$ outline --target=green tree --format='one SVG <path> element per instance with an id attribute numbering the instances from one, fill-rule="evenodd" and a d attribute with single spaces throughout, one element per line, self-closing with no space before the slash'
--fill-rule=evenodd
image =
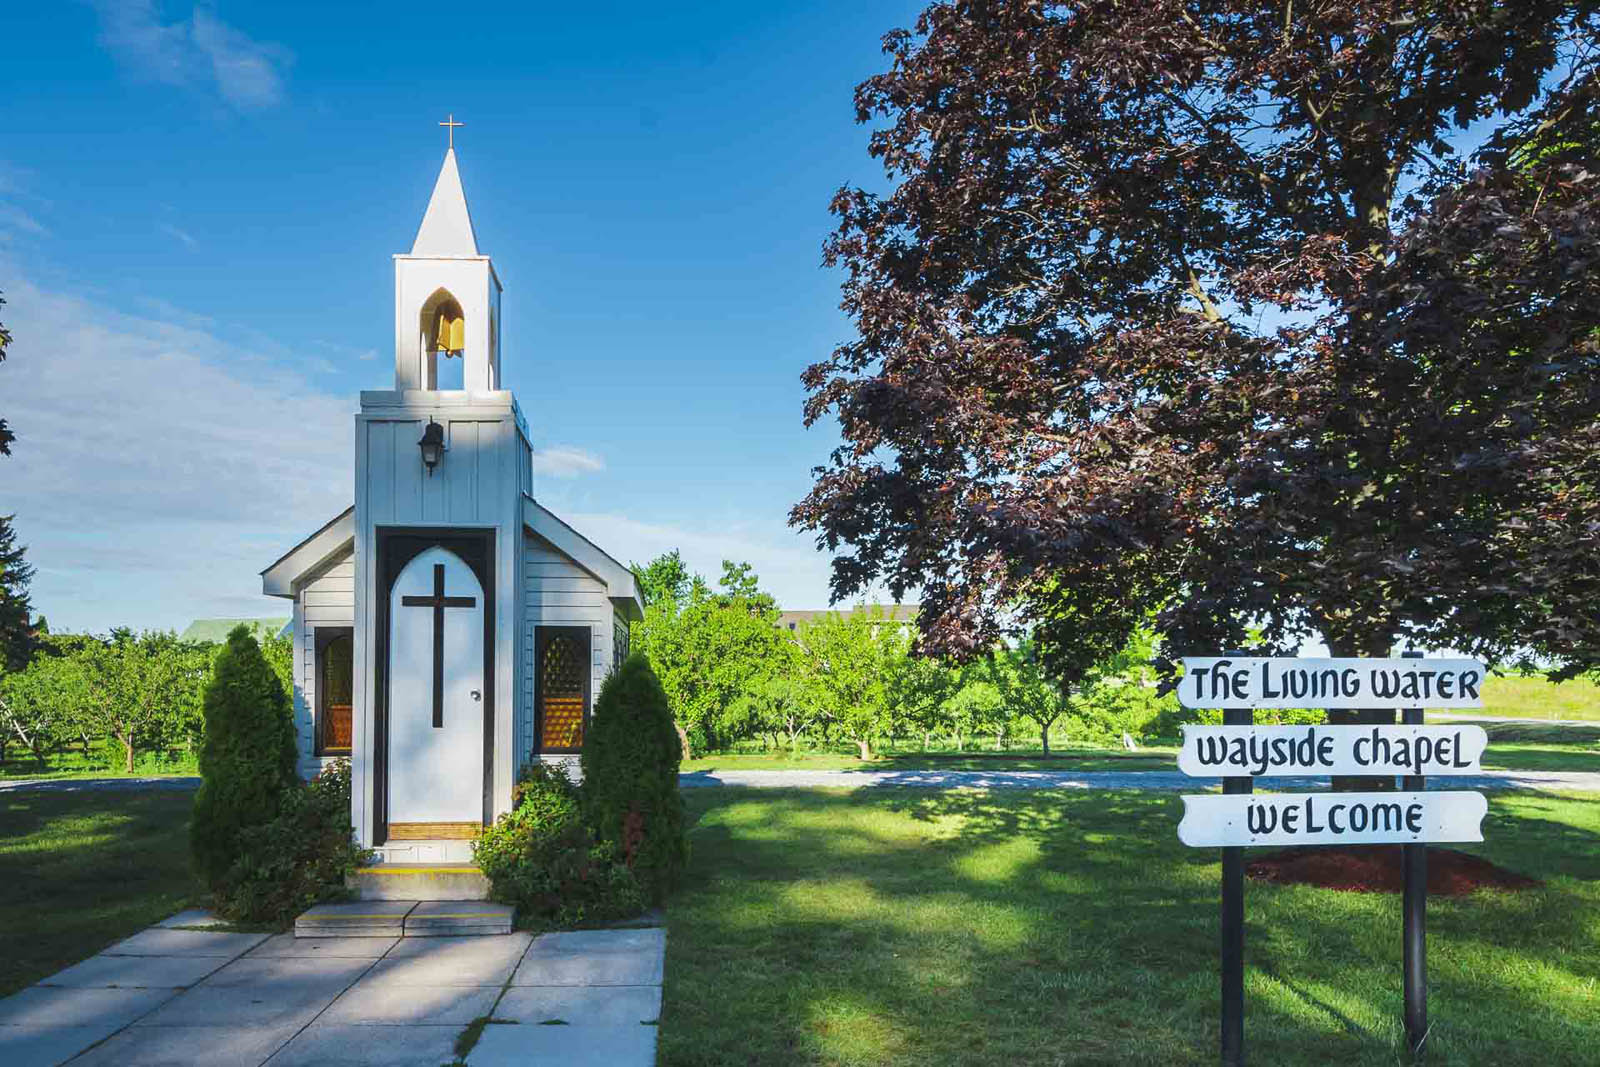
<path id="1" fill-rule="evenodd" d="M 25 746 L 42 767 L 48 750 L 73 736 L 75 730 L 73 688 L 77 683 L 76 668 L 70 659 L 49 655 L 39 655 L 23 670 L 0 674 L 0 758 L 3 758 L 6 743 L 13 737 Z"/>
<path id="2" fill-rule="evenodd" d="M 675 553 L 652 562 L 647 572 L 668 560 L 660 569 L 668 577 L 656 587 L 665 591 L 651 604 L 633 634 L 634 646 L 649 658 L 665 691 L 685 747 L 706 748 L 728 740 L 725 728 L 732 706 L 778 648 L 775 601 L 759 589 L 755 576 L 745 567 L 725 564 L 725 574 L 735 578 L 734 587 L 715 594 L 698 575 L 679 576 L 670 562 Z M 682 590 L 684 600 L 678 602 L 674 590 Z"/>
<path id="3" fill-rule="evenodd" d="M 693 592 L 704 587 L 704 580 L 690 572 L 677 548 L 660 555 L 645 565 L 631 564 L 645 607 L 669 604 L 675 609 L 686 603 Z"/>
<path id="4" fill-rule="evenodd" d="M 70 700 L 70 713 L 88 736 L 109 738 L 122 746 L 124 771 L 132 773 L 138 752 L 185 743 L 192 736 L 199 712 L 199 690 L 208 664 L 205 648 L 180 642 L 172 632 L 136 632 L 118 628 L 106 639 L 91 638 L 74 645 L 65 655 L 71 666 L 64 692 Z"/>
<path id="5" fill-rule="evenodd" d="M 890 692 L 895 674 L 909 647 L 909 638 L 903 627 L 890 622 L 879 607 L 827 613 L 804 624 L 797 633 L 822 710 L 831 726 L 856 747 L 862 760 L 872 759 L 874 746 L 893 734 L 896 726 Z"/>
<path id="6" fill-rule="evenodd" d="M 978 659 L 963 665 L 959 671 L 955 691 L 941 706 L 941 720 L 958 752 L 963 751 L 967 738 L 992 727 L 995 722 L 1006 715 L 1005 704 L 992 678 L 991 663 L 986 659 Z"/>
<path id="7" fill-rule="evenodd" d="M 1015 648 L 1007 647 L 996 650 L 992 655 L 991 677 L 1009 714 L 1030 720 L 1038 728 L 1043 754 L 1049 756 L 1049 731 L 1056 722 L 1073 711 L 1071 692 L 1058 686 L 1046 673 L 1039 659 L 1037 647 L 1028 641 Z"/>
<path id="8" fill-rule="evenodd" d="M 677 783 L 682 753 L 665 692 L 644 654 L 635 651 L 604 681 L 581 755 L 583 807 L 599 841 L 614 843 L 651 898 L 658 900 L 677 883 L 687 860 L 684 808 Z"/>
<path id="9" fill-rule="evenodd" d="M 17 543 L 13 515 L 0 516 L 0 673 L 22 669 L 32 657 L 37 639 L 36 627 L 32 620 L 29 587 L 34 570 L 25 558 L 25 547 Z"/>
<path id="10" fill-rule="evenodd" d="M 787 634 L 780 634 L 777 649 L 729 708 L 724 730 L 731 736 L 765 735 L 774 749 L 786 747 L 792 755 L 798 752 L 802 738 L 822 717 L 817 695 L 806 671 L 803 652 L 797 642 Z"/>
<path id="11" fill-rule="evenodd" d="M 265 824 L 277 816 L 284 793 L 295 785 L 295 741 L 289 700 L 256 641 L 242 625 L 233 629 L 217 658 L 203 693 L 204 733 L 199 759 L 202 784 L 196 796 L 191 825 L 191 850 L 196 871 L 209 886 L 220 885 L 240 853 L 241 835 L 249 828 Z"/>
<path id="12" fill-rule="evenodd" d="M 890 700 L 899 723 L 923 733 L 923 750 L 929 748 L 929 739 L 945 725 L 949 700 L 955 695 L 960 683 L 960 672 L 935 656 L 907 655 L 893 667 L 890 682 Z"/>

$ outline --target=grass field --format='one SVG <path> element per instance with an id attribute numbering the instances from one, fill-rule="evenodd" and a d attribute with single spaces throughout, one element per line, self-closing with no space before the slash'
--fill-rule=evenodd
<path id="1" fill-rule="evenodd" d="M 7 748 L 7 758 L 0 762 L 0 780 L 12 779 L 112 777 L 128 776 L 119 746 L 103 745 L 92 747 L 88 755 L 76 749 L 48 754 L 42 763 L 34 758 L 21 746 L 13 744 Z M 196 756 L 191 753 L 136 753 L 135 768 L 131 776 L 198 775 Z"/>
<path id="2" fill-rule="evenodd" d="M 27 985 L 177 911 L 199 896 L 201 889 L 189 872 L 187 826 L 194 795 L 188 792 L 27 792 L 0 793 L 0 996 Z"/>
<path id="3" fill-rule="evenodd" d="M 1580 720 L 1600 722 L 1600 685 L 1588 678 L 1580 678 L 1554 685 L 1541 676 L 1508 675 L 1501 677 L 1491 677 L 1486 680 L 1483 693 L 1485 705 L 1480 714 L 1506 717 Z"/>
<path id="4" fill-rule="evenodd" d="M 660 1063 L 672 1067 L 745 1064 L 918 1065 L 1211 1064 L 1216 1058 L 1218 852 L 1186 849 L 1175 838 L 1181 803 L 1175 797 L 1117 793 L 707 790 L 690 793 L 692 860 L 687 886 L 671 903 Z M 1518 894 L 1489 892 L 1430 903 L 1431 1065 L 1593 1064 L 1600 1041 L 1600 796 L 1494 796 L 1480 851 L 1508 867 L 1546 879 L 1545 888 Z M 1397 897 L 1251 884 L 1248 893 L 1248 1044 L 1252 1062 L 1275 1065 L 1394 1064 L 1402 1061 L 1399 904 Z"/>

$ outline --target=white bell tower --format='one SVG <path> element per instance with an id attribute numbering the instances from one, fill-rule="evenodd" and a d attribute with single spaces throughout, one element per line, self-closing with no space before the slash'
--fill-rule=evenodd
<path id="1" fill-rule="evenodd" d="M 395 255 L 395 390 L 438 390 L 442 362 L 456 358 L 463 359 L 462 386 L 467 393 L 493 392 L 502 388 L 499 362 L 501 286 L 489 257 L 479 252 L 452 145 L 448 150 L 410 254 Z"/>

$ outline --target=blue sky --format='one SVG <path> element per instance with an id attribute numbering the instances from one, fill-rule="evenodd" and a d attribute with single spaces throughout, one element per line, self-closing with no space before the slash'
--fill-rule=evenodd
<path id="1" fill-rule="evenodd" d="M 839 276 L 819 266 L 830 195 L 839 185 L 882 183 L 852 110 L 853 85 L 882 68 L 881 34 L 913 20 L 920 4 L 249 4 L 96 0 L 6 7 L 0 37 L 29 45 L 9 50 L 3 83 L 8 125 L 0 153 L 0 314 L 17 339 L 0 373 L 0 409 L 20 434 L 14 457 L 0 463 L 0 510 L 13 512 L 36 567 L 35 603 L 57 629 L 181 625 L 193 616 L 281 613 L 285 603 L 260 598 L 257 571 L 348 503 L 355 393 L 392 383 L 392 254 L 408 250 L 443 154 L 445 113 L 465 122 L 456 143 L 479 240 L 505 282 L 504 375 L 524 409 L 540 459 L 536 495 L 622 559 L 641 559 L 674 545 L 710 575 L 724 556 L 750 560 L 787 606 L 818 607 L 827 601 L 827 562 L 784 519 L 836 439 L 832 427 L 802 428 L 800 370 L 850 333 L 837 307 Z"/>

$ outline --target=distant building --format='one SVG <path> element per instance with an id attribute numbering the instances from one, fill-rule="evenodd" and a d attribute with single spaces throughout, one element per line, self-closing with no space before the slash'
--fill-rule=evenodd
<path id="1" fill-rule="evenodd" d="M 843 614 L 850 615 L 880 613 L 884 621 L 905 625 L 914 625 L 921 606 L 916 603 L 904 604 L 858 604 L 848 609 L 825 609 L 784 611 L 779 614 L 777 624 L 782 630 L 795 631 L 801 625 L 824 616 Z"/>
<path id="2" fill-rule="evenodd" d="M 223 643 L 234 627 L 243 624 L 255 632 L 278 636 L 289 636 L 291 619 L 287 617 L 266 618 L 209 618 L 193 620 L 179 636 L 180 640 L 187 642 L 202 642 Z"/>

